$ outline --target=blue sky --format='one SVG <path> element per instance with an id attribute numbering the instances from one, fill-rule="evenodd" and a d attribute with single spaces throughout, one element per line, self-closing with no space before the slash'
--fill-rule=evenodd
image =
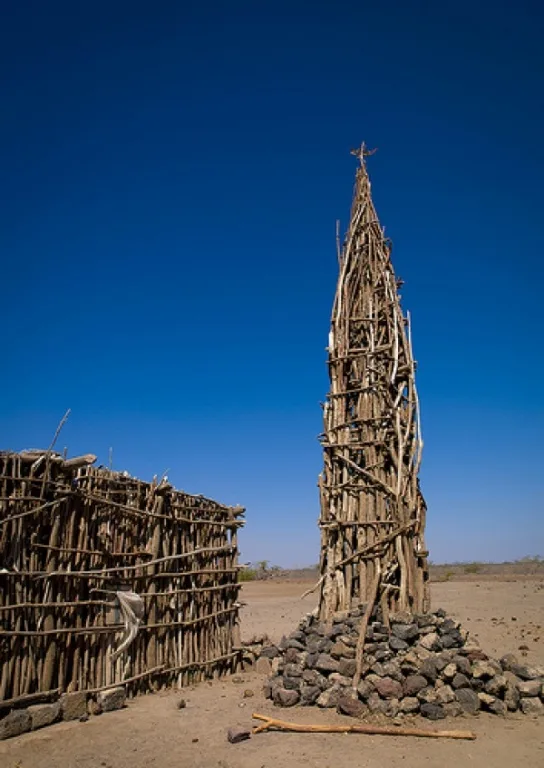
<path id="1" fill-rule="evenodd" d="M 412 312 L 425 442 L 422 483 L 429 507 L 428 538 L 432 560 L 508 559 L 544 552 L 544 426 L 542 353 L 544 110 L 543 6 L 539 1 L 503 2 L 273 2 L 35 2 L 6 2 L 0 40 L 2 115 L 0 123 L 0 242 L 3 314 L 0 443 L 12 449 L 47 446 L 65 409 L 73 409 L 58 445 L 74 453 L 93 451 L 105 462 L 113 445 L 115 466 L 147 479 L 165 470 L 178 487 L 248 507 L 242 559 L 268 559 L 281 565 L 303 565 L 317 561 L 320 406 L 327 389 L 325 349 L 336 276 L 335 219 L 347 226 L 355 163 L 348 151 L 363 140 L 380 151 L 368 162 L 379 216 L 393 242 L 396 273 L 406 281 L 402 303 Z"/>

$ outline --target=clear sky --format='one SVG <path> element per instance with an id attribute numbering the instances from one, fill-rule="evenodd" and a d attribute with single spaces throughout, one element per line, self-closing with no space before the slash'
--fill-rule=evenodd
<path id="1" fill-rule="evenodd" d="M 166 470 L 177 487 L 248 507 L 241 557 L 292 566 L 317 562 L 320 406 L 328 386 L 325 363 L 329 316 L 336 282 L 335 219 L 346 228 L 356 162 L 348 151 L 363 140 L 380 151 L 368 162 L 379 216 L 394 244 L 394 267 L 406 282 L 402 303 L 412 312 L 425 442 L 422 483 L 429 507 L 428 540 L 433 560 L 509 559 L 544 552 L 544 477 L 543 338 L 544 7 L 540 0 L 392 2 L 267 0 L 36 2 L 8 0 L 3 4 L 0 37 L 0 251 L 2 262 L 2 364 L 0 412 L 0 446 L 15 449 L 47 446 L 65 409 L 73 409 L 58 445 L 71 453 L 95 452 L 104 464 L 113 445 L 115 466 L 147 479 Z"/>

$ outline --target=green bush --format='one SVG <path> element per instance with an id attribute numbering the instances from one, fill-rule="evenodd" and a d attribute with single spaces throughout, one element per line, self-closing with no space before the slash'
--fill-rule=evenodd
<path id="1" fill-rule="evenodd" d="M 249 582 L 255 580 L 257 576 L 256 570 L 252 569 L 243 569 L 239 571 L 238 578 L 238 582 Z"/>
<path id="2" fill-rule="evenodd" d="M 475 574 L 480 572 L 481 570 L 481 564 L 477 563 L 470 563 L 464 566 L 464 570 L 465 574 Z"/>

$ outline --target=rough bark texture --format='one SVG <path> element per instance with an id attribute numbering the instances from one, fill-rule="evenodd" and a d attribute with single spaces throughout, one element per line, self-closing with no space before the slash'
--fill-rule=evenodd
<path id="1" fill-rule="evenodd" d="M 335 611 L 370 602 L 380 603 L 385 615 L 402 609 L 420 613 L 429 609 L 428 576 L 424 535 L 426 506 L 418 483 L 422 442 L 409 316 L 403 316 L 398 290 L 401 284 L 395 276 L 390 256 L 391 245 L 384 235 L 373 204 L 365 159 L 368 154 L 363 146 L 355 153 L 359 159 L 350 224 L 340 257 L 340 271 L 332 316 L 328 350 L 330 389 L 324 408 L 324 470 L 319 479 L 321 510 L 321 573 L 320 618 L 329 619 Z"/>

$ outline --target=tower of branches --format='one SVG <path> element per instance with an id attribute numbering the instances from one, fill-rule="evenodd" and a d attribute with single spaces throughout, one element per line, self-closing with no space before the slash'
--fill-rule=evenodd
<path id="1" fill-rule="evenodd" d="M 422 443 L 409 314 L 404 317 L 398 292 L 401 282 L 396 279 L 391 260 L 391 244 L 385 237 L 374 207 L 366 164 L 367 152 L 364 145 L 354 152 L 360 163 L 357 172 L 349 227 L 339 258 L 339 276 L 331 320 L 328 350 L 330 389 L 324 407 L 324 432 L 321 438 L 324 455 L 324 469 L 319 478 L 321 512 L 320 617 L 326 621 L 336 611 L 362 605 L 381 604 L 385 622 L 392 611 L 424 612 L 429 608 L 427 553 L 424 541 L 426 506 L 418 483 Z"/>

